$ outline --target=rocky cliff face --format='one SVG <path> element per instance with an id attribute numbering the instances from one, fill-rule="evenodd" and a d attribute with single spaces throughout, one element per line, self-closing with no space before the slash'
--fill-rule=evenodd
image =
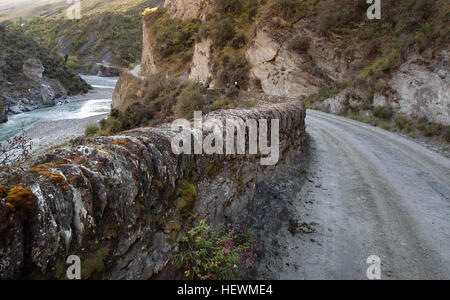
<path id="1" fill-rule="evenodd" d="M 145 74 L 149 75 L 158 73 L 157 60 L 156 62 L 154 51 L 154 44 L 155 42 L 151 34 L 151 27 L 150 22 L 145 22 L 144 20 L 143 25 L 143 44 L 141 64 L 141 71 Z"/>
<path id="2" fill-rule="evenodd" d="M 0 94 L 9 112 L 13 114 L 17 114 L 48 106 L 53 106 L 59 103 L 66 102 L 68 94 L 67 90 L 62 85 L 58 80 L 47 78 L 49 77 L 43 75 L 45 70 L 40 60 L 35 58 L 32 58 L 25 61 L 22 68 L 22 71 L 25 76 L 20 82 L 7 82 L 3 84 L 3 88 Z"/>
<path id="3" fill-rule="evenodd" d="M 88 84 L 78 76 L 70 69 L 64 65 L 63 59 L 55 53 L 41 46 L 21 33 L 9 28 L 0 27 L 0 99 L 9 112 L 15 114 L 57 104 L 66 101 L 67 96 L 75 94 L 87 92 L 89 88 Z"/>
<path id="4" fill-rule="evenodd" d="M 409 115 L 410 114 L 421 117 L 425 117 L 430 121 L 446 125 L 450 125 L 450 80 L 448 76 L 450 69 L 449 53 L 447 50 L 441 52 L 436 59 L 429 63 L 421 57 L 416 55 L 409 58 L 407 62 L 400 67 L 389 83 L 392 89 L 396 91 L 397 97 L 393 102 L 397 104 L 399 112 Z"/>
<path id="5" fill-rule="evenodd" d="M 319 77 L 312 74 L 304 67 L 309 61 L 304 57 L 292 52 L 287 49 L 287 43 L 279 42 L 266 27 L 256 31 L 255 36 L 246 53 L 246 57 L 251 67 L 250 74 L 250 78 L 256 78 L 260 80 L 265 93 L 272 95 L 292 97 L 305 96 L 316 93 L 323 84 L 323 80 Z"/>
<path id="6" fill-rule="evenodd" d="M 82 279 L 148 279 L 165 272 L 176 270 L 175 258 L 178 251 L 178 242 L 196 216 L 203 215 L 214 224 L 225 222 L 233 223 L 237 218 L 246 219 L 252 209 L 256 187 L 265 180 L 284 170 L 283 166 L 289 164 L 294 154 L 302 150 L 305 140 L 305 107 L 299 102 L 271 104 L 255 109 L 221 111 L 205 116 L 205 120 L 223 121 L 228 118 L 245 121 L 249 119 L 280 119 L 280 149 L 281 159 L 277 166 L 264 167 L 260 165 L 260 157 L 249 155 L 226 156 L 222 155 L 176 155 L 172 153 L 170 141 L 174 134 L 164 126 L 158 129 L 146 128 L 133 130 L 118 136 L 76 140 L 34 161 L 32 167 L 26 171 L 0 172 L 0 207 L 0 279 L 31 278 L 65 278 L 65 258 L 69 255 L 78 255 L 82 260 Z"/>
<path id="7" fill-rule="evenodd" d="M 208 38 L 196 43 L 195 45 L 192 63 L 190 72 L 189 76 L 189 80 L 199 82 L 208 83 L 212 81 L 213 75 L 212 77 L 211 65 L 212 55 L 213 55 L 211 47 L 212 47 L 212 39 Z"/>
<path id="8" fill-rule="evenodd" d="M 243 31 L 243 42 L 235 42 L 240 28 L 235 26 L 236 36 L 223 46 L 218 46 L 214 38 L 219 36 L 216 25 L 229 15 L 230 5 L 221 11 L 209 1 L 166 0 L 165 7 L 172 18 L 203 18 L 201 37 L 197 39 L 193 49 L 192 59 L 184 63 L 188 71 L 181 74 L 183 80 L 200 81 L 221 87 L 228 82 L 238 81 L 251 88 L 262 89 L 266 94 L 295 98 L 319 95 L 321 100 L 311 105 L 316 108 L 327 110 L 333 113 L 347 113 L 350 109 L 354 113 L 373 117 L 373 111 L 368 110 L 354 111 L 359 108 L 376 107 L 381 106 L 393 110 L 393 116 L 405 115 L 413 119 L 424 117 L 433 122 L 445 125 L 450 124 L 449 111 L 449 88 L 448 75 L 450 68 L 448 57 L 448 49 L 441 50 L 432 55 L 420 55 L 412 46 L 385 58 L 381 53 L 381 40 L 362 42 L 355 35 L 368 33 L 337 33 L 329 29 L 325 32 L 317 26 L 328 24 L 325 17 L 306 15 L 293 21 L 276 12 L 269 13 L 272 3 L 258 5 L 261 15 Z M 144 46 L 142 60 L 142 72 L 147 76 L 161 72 L 154 50 L 155 42 L 151 37 L 150 28 L 144 24 Z M 390 3 L 389 10 L 401 9 L 401 4 Z M 341 5 L 339 1 L 331 1 L 346 8 L 351 7 L 348 1 Z M 348 41 L 353 39 L 362 43 L 357 47 Z M 311 4 L 311 8 L 318 9 L 317 4 Z M 249 21 L 238 19 L 239 24 Z M 266 18 L 271 14 L 276 15 L 271 19 Z M 239 12 L 246 17 L 246 11 Z M 237 4 L 236 9 L 244 9 Z M 368 26 L 375 24 L 362 22 Z"/>
<path id="9" fill-rule="evenodd" d="M 254 37 L 246 51 L 246 57 L 251 67 L 250 77 L 259 79 L 265 94 L 292 97 L 306 96 L 317 93 L 331 82 L 335 84 L 340 84 L 349 79 L 357 73 L 362 55 L 358 53 L 347 55 L 343 54 L 333 41 L 305 29 L 297 29 L 297 34 L 309 41 L 308 49 L 302 55 L 289 49 L 289 41 L 277 37 L 277 33 L 265 28 L 255 30 Z M 366 103 L 376 106 L 392 107 L 395 112 L 414 117 L 425 117 L 432 122 L 450 125 L 450 98 L 448 74 L 450 70 L 448 55 L 448 50 L 443 50 L 433 60 L 426 59 L 416 54 L 411 55 L 393 74 L 390 80 L 386 82 L 385 88 L 388 92 L 371 94 L 367 87 L 352 86 L 343 90 L 337 95 L 325 100 L 319 107 L 335 113 L 343 113 L 348 105 L 359 106 Z"/>
<path id="10" fill-rule="evenodd" d="M 323 101 L 320 107 L 333 113 L 339 114 L 345 111 L 350 106 L 357 107 L 369 103 L 376 107 L 390 107 L 396 112 L 402 114 L 420 118 L 423 117 L 432 122 L 445 125 L 450 125 L 450 83 L 447 75 L 450 70 L 450 65 L 448 59 L 448 51 L 443 51 L 433 60 L 426 60 L 422 57 L 417 55 L 413 55 L 393 73 L 392 78 L 386 83 L 387 91 L 383 93 L 370 94 L 367 88 L 355 86 L 349 87 L 344 89 L 336 95 Z"/>
<path id="11" fill-rule="evenodd" d="M 201 19 L 205 18 L 211 7 L 213 3 L 213 0 L 165 0 L 164 5 L 170 15 L 174 17 L 181 18 L 197 18 Z"/>

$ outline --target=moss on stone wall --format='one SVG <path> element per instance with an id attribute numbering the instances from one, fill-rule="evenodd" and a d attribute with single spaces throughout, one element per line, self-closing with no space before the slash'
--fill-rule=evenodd
<path id="1" fill-rule="evenodd" d="M 37 207 L 37 198 L 34 194 L 30 189 L 26 188 L 21 184 L 20 184 L 10 189 L 5 199 L 6 203 L 11 204 L 14 208 L 25 216 L 29 216 L 33 215 Z"/>

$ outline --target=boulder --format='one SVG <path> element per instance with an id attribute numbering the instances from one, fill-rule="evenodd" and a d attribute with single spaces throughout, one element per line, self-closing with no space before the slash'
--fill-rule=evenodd
<path id="1" fill-rule="evenodd" d="M 0 123 L 3 123 L 8 121 L 8 109 L 7 107 L 1 99 L 0 102 Z"/>
<path id="2" fill-rule="evenodd" d="M 9 112 L 13 113 L 14 114 L 19 114 L 23 113 L 23 112 L 19 106 L 17 105 L 9 107 Z"/>
<path id="3" fill-rule="evenodd" d="M 55 103 L 55 92 L 51 86 L 45 83 L 42 83 L 41 85 L 40 92 L 42 97 L 42 101 L 43 105 L 48 106 L 53 106 Z"/>
<path id="4" fill-rule="evenodd" d="M 45 68 L 43 66 L 40 60 L 35 58 L 31 58 L 27 60 L 26 60 L 24 64 L 23 65 L 23 73 L 29 78 L 33 80 L 38 80 L 42 79 Z"/>

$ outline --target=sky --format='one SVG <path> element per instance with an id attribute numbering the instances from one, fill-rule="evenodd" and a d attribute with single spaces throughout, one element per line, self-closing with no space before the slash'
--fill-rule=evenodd
<path id="1" fill-rule="evenodd" d="M 47 4 L 49 3 L 62 2 L 66 0 L 0 0 L 0 8 L 2 9 L 9 8 L 18 7 L 26 5 L 35 4 Z"/>

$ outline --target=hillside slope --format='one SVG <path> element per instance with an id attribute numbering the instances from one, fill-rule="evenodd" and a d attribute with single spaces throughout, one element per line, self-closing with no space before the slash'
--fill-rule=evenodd
<path id="1" fill-rule="evenodd" d="M 0 22 L 7 22 L 19 19 L 25 20 L 31 18 L 35 16 L 40 16 L 44 17 L 63 12 L 64 8 L 68 6 L 64 0 L 17 0 L 13 1 L 7 0 L 0 0 Z"/>
<path id="2" fill-rule="evenodd" d="M 86 0 L 81 2 L 81 20 L 69 20 L 64 11 L 47 18 L 36 17 L 25 22 L 23 26 L 15 22 L 15 27 L 45 46 L 56 49 L 59 54 L 69 56 L 69 65 L 85 73 L 118 76 L 122 68 L 132 65 L 140 60 L 142 45 L 142 38 L 141 13 L 145 7 L 157 5 L 158 1 L 154 0 L 103 1 L 99 0 Z"/>
<path id="3" fill-rule="evenodd" d="M 0 121 L 6 121 L 5 112 L 7 108 L 12 113 L 18 113 L 46 106 L 53 106 L 58 102 L 63 101 L 67 96 L 87 92 L 90 86 L 83 80 L 72 70 L 64 65 L 64 61 L 60 56 L 46 48 L 41 46 L 33 40 L 19 32 L 0 25 L 0 108 L 2 111 Z"/>
<path id="4" fill-rule="evenodd" d="M 368 4 L 361 0 L 329 1 L 307 0 L 272 0 L 268 1 L 248 0 L 241 1 L 209 0 L 189 1 L 165 0 L 165 8 L 145 15 L 143 35 L 142 75 L 149 77 L 163 74 L 169 77 L 205 82 L 216 87 L 223 87 L 228 83 L 238 82 L 241 87 L 254 91 L 262 91 L 267 94 L 302 99 L 311 107 L 343 115 L 389 129 L 401 131 L 411 136 L 424 135 L 446 143 L 450 142 L 450 83 L 447 75 L 450 71 L 448 21 L 449 1 L 434 0 L 430 1 L 383 1 L 382 20 L 368 20 L 367 15 Z M 144 99 L 145 92 L 119 92 L 123 95 L 132 95 L 135 102 L 150 103 L 152 99 Z M 134 101 L 122 99 L 128 105 Z M 125 86 L 119 81 L 118 87 Z M 124 75 L 124 80 L 131 80 Z"/>

